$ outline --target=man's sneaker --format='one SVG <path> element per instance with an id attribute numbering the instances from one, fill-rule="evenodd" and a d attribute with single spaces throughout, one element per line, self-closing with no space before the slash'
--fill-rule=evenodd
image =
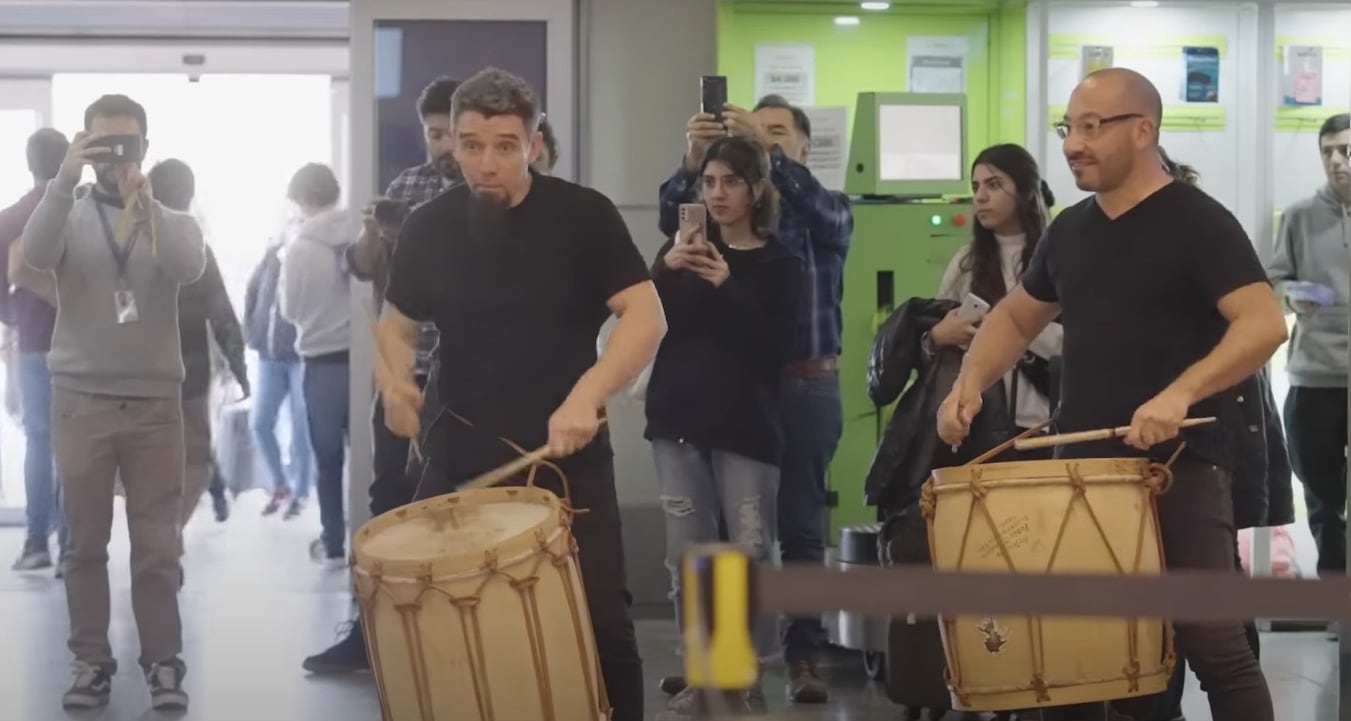
<path id="1" fill-rule="evenodd" d="M 106 666 L 98 666 L 77 661 L 75 665 L 75 677 L 71 687 L 63 696 L 63 707 L 67 709 L 91 709 L 106 706 L 110 698 L 113 668 Z"/>
<path id="2" fill-rule="evenodd" d="M 345 568 L 347 565 L 347 558 L 341 551 L 334 553 L 328 550 L 322 538 L 311 542 L 309 549 L 309 553 L 313 561 L 328 569 Z"/>
<path id="3" fill-rule="evenodd" d="M 810 661 L 802 660 L 789 664 L 789 680 L 786 688 L 788 700 L 794 703 L 821 704 L 828 702 L 829 698 L 829 691 L 826 683 L 818 674 L 814 664 Z"/>
<path id="4" fill-rule="evenodd" d="M 327 650 L 305 659 L 302 668 L 311 673 L 325 675 L 343 674 L 369 671 L 370 667 L 361 622 L 357 620 L 346 623 L 339 627 L 340 640 Z"/>
<path id="5" fill-rule="evenodd" d="M 29 541 L 25 545 L 19 557 L 12 566 L 12 570 L 23 572 L 33 571 L 50 568 L 53 564 L 46 542 L 37 542 Z"/>
<path id="6" fill-rule="evenodd" d="M 187 669 L 181 660 L 174 659 L 166 662 L 152 664 L 145 672 L 150 691 L 152 708 L 158 710 L 179 711 L 186 710 L 188 706 L 188 696 L 181 686 Z"/>

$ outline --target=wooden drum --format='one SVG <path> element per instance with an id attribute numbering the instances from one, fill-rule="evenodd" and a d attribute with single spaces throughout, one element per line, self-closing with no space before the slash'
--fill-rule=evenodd
<path id="1" fill-rule="evenodd" d="M 936 570 L 1041 574 L 1048 573 L 1161 574 L 1164 567 L 1155 500 L 1172 478 L 1165 468 L 1144 459 L 1076 459 L 977 464 L 936 470 L 923 490 L 921 505 L 927 521 L 932 561 Z M 1001 711 L 1097 702 L 1163 692 L 1168 684 L 1174 662 L 1170 624 L 1154 619 L 1066 617 L 956 617 L 940 618 L 952 702 L 958 710 Z"/>
<path id="2" fill-rule="evenodd" d="M 552 492 L 533 486 L 470 490 L 429 499 L 374 518 L 359 530 L 353 544 L 353 579 L 384 721 L 519 721 L 602 721 L 610 716 L 570 525 L 574 512 Z"/>

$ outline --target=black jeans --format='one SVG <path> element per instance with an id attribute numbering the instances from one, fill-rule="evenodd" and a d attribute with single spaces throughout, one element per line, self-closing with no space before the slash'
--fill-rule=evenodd
<path id="1" fill-rule="evenodd" d="M 1186 456 L 1174 464 L 1172 488 L 1158 499 L 1159 524 L 1168 570 L 1233 570 L 1236 542 L 1230 473 Z M 1228 721 L 1274 721 L 1274 711 L 1268 686 L 1249 641 L 1243 622 L 1238 621 L 1219 621 L 1204 623 L 1175 623 L 1175 642 L 1179 656 L 1185 656 L 1208 697 L 1212 718 Z M 1106 718 L 1104 703 L 1045 709 L 1042 721 L 1093 721 Z"/>
<path id="2" fill-rule="evenodd" d="M 644 692 L 642 665 L 630 610 L 632 600 L 627 584 L 621 529 L 612 458 L 608 456 L 565 464 L 573 507 L 587 511 L 575 516 L 572 529 L 578 548 L 578 558 L 606 691 L 613 709 L 613 721 L 643 721 Z M 518 453 L 487 432 L 468 427 L 447 413 L 427 428 L 424 452 L 426 465 L 417 494 L 418 500 L 452 492 L 459 484 L 518 457 Z M 563 489 L 554 472 L 541 468 L 536 479 L 539 485 L 563 497 Z M 503 485 L 523 484 L 522 477 Z"/>
<path id="3" fill-rule="evenodd" d="M 1296 386 L 1290 388 L 1285 402 L 1284 416 L 1292 469 L 1304 486 L 1310 529 L 1318 549 L 1317 569 L 1322 575 L 1326 572 L 1341 573 L 1346 570 L 1346 499 L 1347 388 L 1317 388 Z"/>
<path id="4" fill-rule="evenodd" d="M 370 488 L 370 509 L 373 517 L 411 503 L 415 494 L 418 476 L 412 474 L 410 467 L 410 440 L 394 435 L 385 424 L 383 404 L 378 393 L 374 398 L 372 407 L 373 476 Z M 419 376 L 415 379 L 420 387 L 425 387 L 426 378 Z"/>

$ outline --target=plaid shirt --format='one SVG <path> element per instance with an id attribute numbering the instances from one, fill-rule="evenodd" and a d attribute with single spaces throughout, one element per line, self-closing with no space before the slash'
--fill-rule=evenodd
<path id="1" fill-rule="evenodd" d="M 800 306 L 792 361 L 800 361 L 839 355 L 841 349 L 843 272 L 853 228 L 852 204 L 844 194 L 826 189 L 805 166 L 789 158 L 776 146 L 771 153 L 771 181 L 781 196 L 777 239 L 804 262 L 806 273 L 805 302 Z M 659 227 L 665 237 L 672 237 L 679 227 L 679 204 L 698 202 L 698 178 L 685 170 L 683 163 L 660 188 Z"/>
<path id="2" fill-rule="evenodd" d="M 383 196 L 388 199 L 402 201 L 416 207 L 435 198 L 453 185 L 432 163 L 424 164 L 403 170 L 390 184 Z M 415 373 L 423 376 L 430 374 L 439 339 L 434 323 L 427 322 L 420 327 L 415 356 Z M 377 284 L 377 308 L 382 302 L 388 280 L 390 256 L 383 258 L 375 276 L 380 280 Z"/>

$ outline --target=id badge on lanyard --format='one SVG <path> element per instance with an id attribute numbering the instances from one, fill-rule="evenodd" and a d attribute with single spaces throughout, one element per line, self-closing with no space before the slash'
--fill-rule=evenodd
<path id="1" fill-rule="evenodd" d="M 116 264 L 117 281 L 112 300 L 115 320 L 120 326 L 139 322 L 139 312 L 135 295 L 130 286 L 128 271 L 129 260 L 134 249 L 138 234 L 133 229 L 123 246 L 119 242 L 110 224 L 102 204 L 96 203 L 96 207 L 104 233 L 105 240 Z"/>

